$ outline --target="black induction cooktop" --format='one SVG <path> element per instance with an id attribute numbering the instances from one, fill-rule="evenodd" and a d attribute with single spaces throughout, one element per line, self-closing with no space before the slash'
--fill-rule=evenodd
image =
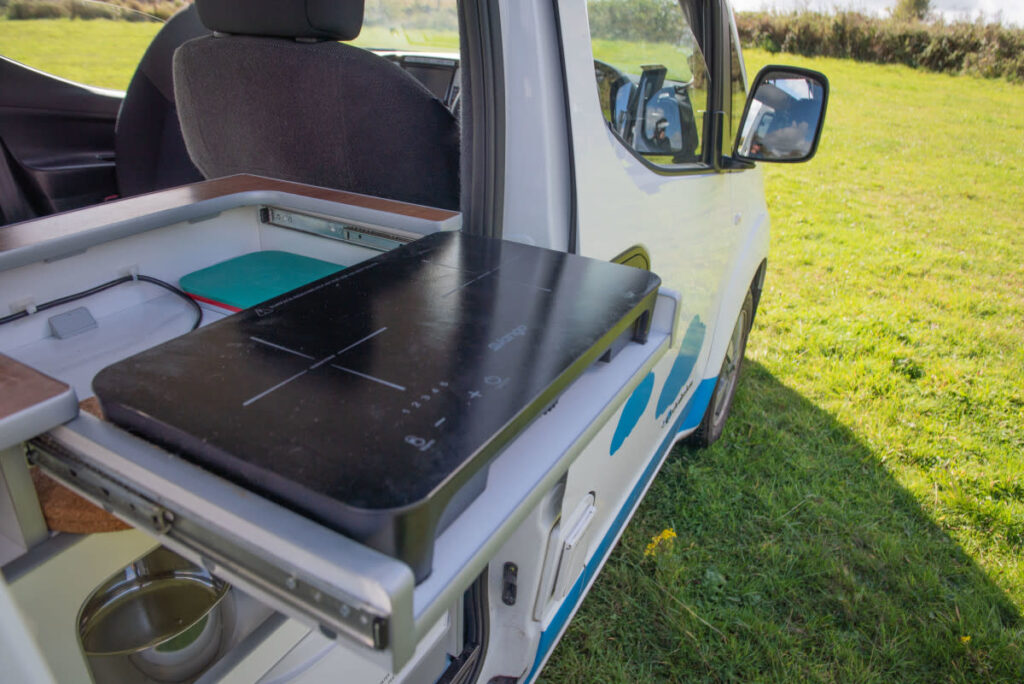
<path id="1" fill-rule="evenodd" d="M 531 421 L 549 407 L 569 383 L 624 337 L 644 341 L 660 279 L 643 270 L 511 242 L 448 232 L 433 234 L 107 367 L 92 382 L 107 418 L 175 451 L 192 462 L 410 564 L 418 582 L 429 574 L 435 535 L 483 489 L 490 459 Z"/>

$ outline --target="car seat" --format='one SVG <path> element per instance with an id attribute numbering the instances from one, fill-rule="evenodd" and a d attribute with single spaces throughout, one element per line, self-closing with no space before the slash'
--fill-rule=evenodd
<path id="1" fill-rule="evenodd" d="M 196 0 L 200 19 L 215 34 L 184 43 L 174 55 L 175 90 L 186 146 L 193 161 L 206 177 L 249 173 L 455 210 L 459 210 L 459 130 L 455 118 L 432 93 L 397 65 L 366 50 L 335 41 L 354 39 L 362 29 L 363 0 Z"/>
<path id="2" fill-rule="evenodd" d="M 172 61 L 174 50 L 185 41 L 210 33 L 199 20 L 199 16 L 194 6 L 190 5 L 170 18 L 157 34 L 143 56 L 130 83 L 118 114 L 115 131 L 116 174 L 119 194 L 123 197 L 164 189 L 201 180 L 203 176 L 189 158 L 180 128 L 173 90 Z"/>

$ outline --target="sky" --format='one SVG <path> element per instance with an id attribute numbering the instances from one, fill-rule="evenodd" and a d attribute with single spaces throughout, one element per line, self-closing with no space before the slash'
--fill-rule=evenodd
<path id="1" fill-rule="evenodd" d="M 966 18 L 974 20 L 981 12 L 988 19 L 994 19 L 1000 11 L 1003 23 L 1024 26 L 1024 3 L 1019 0 L 931 0 L 931 7 L 949 20 Z M 837 8 L 859 10 L 875 14 L 881 14 L 896 4 L 896 0 L 732 0 L 731 4 L 736 11 L 777 10 L 786 11 L 796 9 L 808 9 L 830 11 Z"/>

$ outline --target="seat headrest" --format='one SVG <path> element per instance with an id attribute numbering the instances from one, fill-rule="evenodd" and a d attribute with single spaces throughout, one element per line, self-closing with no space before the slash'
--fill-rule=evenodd
<path id="1" fill-rule="evenodd" d="M 364 11 L 364 0 L 195 0 L 201 21 L 210 30 L 223 33 L 275 37 L 335 40 L 351 40 L 357 37 L 361 29 Z"/>

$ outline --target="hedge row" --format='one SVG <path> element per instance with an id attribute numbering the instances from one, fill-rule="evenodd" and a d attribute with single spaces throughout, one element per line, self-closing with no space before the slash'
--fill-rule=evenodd
<path id="1" fill-rule="evenodd" d="M 458 31 L 458 26 L 455 0 L 380 0 L 365 8 L 364 25 L 392 27 L 404 26 L 437 31 Z"/>
<path id="2" fill-rule="evenodd" d="M 592 38 L 634 41 L 677 42 L 683 32 L 684 23 L 677 0 L 588 0 L 587 7 Z"/>
<path id="3" fill-rule="evenodd" d="M 858 12 L 842 11 L 834 14 L 743 12 L 737 14 L 737 24 L 742 44 L 760 46 L 772 52 L 787 52 L 810 56 L 831 56 L 881 63 L 899 63 L 940 72 L 975 74 L 986 77 L 1001 77 L 1024 83 L 1024 30 L 983 23 L 910 22 L 867 16 Z M 675 0 L 589 0 L 588 5 L 592 35 L 599 38 L 624 40 L 677 41 L 682 33 L 682 18 Z M 188 0 L 116 0 L 120 8 L 87 0 L 0 0 L 0 8 L 6 4 L 8 19 L 28 19 L 64 17 L 145 20 L 147 14 L 165 20 L 184 5 Z M 441 21 L 436 29 L 453 30 L 450 13 L 432 11 L 437 0 L 386 0 L 367 19 L 368 24 L 408 23 L 415 19 Z"/>
<path id="4" fill-rule="evenodd" d="M 851 11 L 840 11 L 833 14 L 811 12 L 789 13 L 743 12 L 736 14 L 741 43 L 765 48 L 772 52 L 787 52 L 810 56 L 829 56 L 881 63 L 897 63 L 936 71 L 1006 78 L 1013 81 L 1024 82 L 1024 30 L 993 24 L 962 22 L 922 22 L 873 17 Z M 588 0 L 588 12 L 592 35 L 596 38 L 619 40 L 678 41 L 682 31 L 682 21 L 677 0 Z"/>
<path id="5" fill-rule="evenodd" d="M 166 0 L 150 2 L 135 0 L 123 0 L 117 3 L 95 2 L 88 0 L 9 0 L 6 4 L 8 20 L 44 19 L 55 18 L 90 19 L 110 19 L 132 21 L 166 20 L 186 4 L 186 0 Z"/>
<path id="6" fill-rule="evenodd" d="M 772 52 L 787 52 L 810 56 L 840 57 L 879 63 L 898 63 L 934 71 L 979 75 L 985 77 L 1004 77 L 1012 81 L 1024 82 L 1024 30 L 983 23 L 908 22 L 872 17 L 855 12 L 825 14 L 809 12 L 788 14 L 737 13 L 737 25 L 742 44 L 762 47 Z"/>

